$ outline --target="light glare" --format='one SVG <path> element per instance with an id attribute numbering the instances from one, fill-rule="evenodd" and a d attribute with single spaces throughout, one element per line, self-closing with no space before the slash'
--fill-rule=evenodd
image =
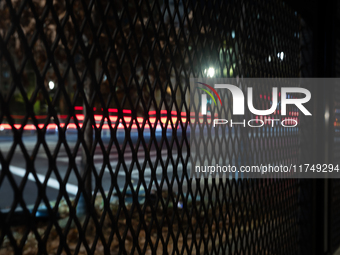
<path id="1" fill-rule="evenodd" d="M 50 90 L 54 89 L 55 84 L 54 83 L 53 81 L 50 81 L 48 85 L 49 85 L 49 88 Z"/>
<path id="2" fill-rule="evenodd" d="M 213 67 L 209 67 L 207 74 L 207 76 L 212 78 L 214 76 L 215 72 L 214 68 Z"/>

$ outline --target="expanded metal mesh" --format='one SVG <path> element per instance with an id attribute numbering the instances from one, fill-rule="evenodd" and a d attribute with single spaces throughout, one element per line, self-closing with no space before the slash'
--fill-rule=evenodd
<path id="1" fill-rule="evenodd" d="M 219 77 L 299 77 L 300 68 L 300 22 L 296 13 L 279 1 L 94 1 L 82 0 L 64 1 L 0 1 L 0 122 L 2 131 L 0 154 L 0 196 L 6 198 L 2 203 L 0 239 L 2 253 L 19 253 L 26 252 L 80 254 L 86 253 L 125 254 L 163 253 L 180 254 L 296 254 L 298 250 L 298 180 L 249 180 L 235 179 L 224 182 L 190 179 L 187 171 L 189 164 L 189 78 L 212 75 Z M 274 155 L 268 146 L 272 142 L 286 153 L 274 154 L 284 160 L 299 156 L 299 136 L 283 132 L 279 138 L 272 138 L 264 131 L 252 133 L 248 140 L 264 144 L 255 157 L 271 159 Z M 243 147 L 237 145 L 242 132 L 232 137 L 234 155 L 242 154 Z M 272 92 L 264 88 L 259 88 L 264 95 Z M 40 220 L 44 211 L 46 221 Z"/>

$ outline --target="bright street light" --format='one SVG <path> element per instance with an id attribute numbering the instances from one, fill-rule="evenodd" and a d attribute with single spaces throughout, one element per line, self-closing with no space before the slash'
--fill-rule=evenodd
<path id="1" fill-rule="evenodd" d="M 55 82 L 51 81 L 48 83 L 49 87 L 50 90 L 54 89 L 55 84 L 53 83 Z"/>
<path id="2" fill-rule="evenodd" d="M 207 76 L 212 78 L 213 77 L 215 73 L 215 69 L 213 67 L 209 67 L 207 74 Z"/>

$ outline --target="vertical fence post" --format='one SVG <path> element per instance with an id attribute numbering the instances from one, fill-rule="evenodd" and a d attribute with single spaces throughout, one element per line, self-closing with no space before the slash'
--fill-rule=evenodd
<path id="1" fill-rule="evenodd" d="M 81 171 L 80 173 L 82 178 L 84 178 L 84 188 L 81 193 L 78 204 L 77 212 L 78 216 L 84 216 L 88 211 L 90 204 L 89 198 L 91 197 L 92 191 L 91 175 L 92 165 L 90 162 L 89 157 L 90 157 L 93 140 L 93 129 L 92 125 L 95 125 L 95 123 L 92 123 L 92 119 L 89 115 L 94 111 L 91 109 L 87 109 L 85 102 L 83 105 L 84 116 L 84 120 L 88 119 L 88 120 L 84 129 L 84 143 L 85 143 L 82 147 Z M 87 103 L 88 101 L 91 108 L 91 101 L 91 97 L 93 93 L 93 81 L 87 80 L 84 84 L 84 90 L 86 97 Z M 88 199 L 86 200 L 84 196 L 84 192 Z M 87 154 L 86 149 L 88 152 Z"/>

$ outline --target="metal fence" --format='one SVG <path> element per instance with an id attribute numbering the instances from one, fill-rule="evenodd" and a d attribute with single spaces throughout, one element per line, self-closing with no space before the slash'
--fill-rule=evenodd
<path id="1" fill-rule="evenodd" d="M 189 165 L 189 130 L 187 120 L 190 115 L 188 102 L 189 77 L 299 77 L 301 69 L 301 21 L 297 13 L 280 1 L 202 1 L 198 0 L 182 1 L 97 1 L 81 0 L 49 1 L 28 0 L 20 1 L 0 1 L 0 110 L 1 140 L 0 147 L 0 197 L 4 199 L 1 205 L 0 254 L 20 253 L 65 254 L 299 254 L 304 233 L 300 228 L 301 218 L 301 183 L 297 180 L 250 180 L 236 179 L 223 181 L 191 179 L 186 170 Z M 299 133 L 283 133 L 278 137 L 272 137 L 264 131 L 253 132 L 248 139 L 265 145 L 254 156 L 257 160 L 291 162 L 302 161 L 301 140 Z M 237 146 L 241 135 L 249 136 L 238 132 L 230 139 L 233 145 L 230 156 L 243 154 L 242 146 Z M 272 91 L 267 88 L 260 88 L 264 102 L 265 96 Z"/>

